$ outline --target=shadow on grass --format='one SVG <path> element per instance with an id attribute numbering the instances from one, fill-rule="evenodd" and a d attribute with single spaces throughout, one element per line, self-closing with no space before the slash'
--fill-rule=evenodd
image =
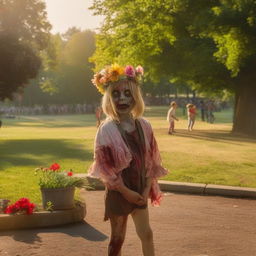
<path id="1" fill-rule="evenodd" d="M 96 119 L 92 117 L 86 118 L 88 117 L 83 117 L 74 119 L 74 118 L 67 116 L 43 116 L 40 120 L 40 117 L 24 117 L 26 116 L 12 120 L 2 120 L 3 124 L 3 127 L 32 127 L 53 128 L 59 128 L 78 127 L 82 127 L 95 126 L 96 128 Z"/>
<path id="2" fill-rule="evenodd" d="M 254 138 L 239 134 L 235 134 L 231 132 L 220 130 L 212 131 L 214 130 L 194 130 L 190 132 L 185 129 L 177 129 L 175 135 L 175 136 L 191 138 L 196 139 L 212 141 L 221 142 L 228 142 L 229 144 L 240 145 L 239 142 L 256 143 L 256 138 Z"/>
<path id="3" fill-rule="evenodd" d="M 1 155 L 0 164 L 0 170 L 2 170 L 7 166 L 17 166 L 24 165 L 39 166 L 45 164 L 45 156 L 42 155 L 47 155 L 55 159 L 60 159 L 67 158 L 80 160 L 93 159 L 93 152 L 85 149 L 76 148 L 78 144 L 68 141 L 54 139 L 38 140 L 29 140 L 11 140 L 0 143 L 0 157 Z"/>
<path id="4" fill-rule="evenodd" d="M 19 241 L 25 243 L 31 244 L 36 243 L 41 243 L 42 241 L 40 236 L 38 236 L 38 233 L 42 234 L 43 233 L 64 233 L 70 236 L 75 237 L 81 237 L 87 240 L 92 241 L 104 241 L 109 237 L 84 221 L 80 223 L 67 225 L 58 227 L 50 228 L 44 228 L 36 229 L 24 230 L 4 231 L 0 232 L 0 236 L 7 236 L 12 237 L 15 241 Z"/>

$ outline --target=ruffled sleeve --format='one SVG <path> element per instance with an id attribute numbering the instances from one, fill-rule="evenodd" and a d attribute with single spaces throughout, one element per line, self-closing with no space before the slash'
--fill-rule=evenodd
<path id="1" fill-rule="evenodd" d="M 110 189 L 114 189 L 116 185 L 120 182 L 121 176 L 121 171 L 129 166 L 132 157 L 127 147 L 123 141 L 115 125 L 109 122 L 100 127 L 96 135 L 94 149 L 94 161 L 88 172 L 89 176 L 101 179 L 104 184 Z"/>
<path id="2" fill-rule="evenodd" d="M 149 196 L 151 200 L 152 205 L 157 206 L 159 205 L 162 198 L 162 194 L 159 187 L 157 180 L 159 178 L 166 175 L 169 171 L 163 167 L 161 158 L 156 139 L 155 138 L 152 128 L 149 122 L 144 119 L 140 119 L 140 122 L 142 126 L 144 133 L 146 149 L 146 154 L 145 158 L 146 166 L 146 176 L 152 178 L 152 183 L 150 192 Z"/>

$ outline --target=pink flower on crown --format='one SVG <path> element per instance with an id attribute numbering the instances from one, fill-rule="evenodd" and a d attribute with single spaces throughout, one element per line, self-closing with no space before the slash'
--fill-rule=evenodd
<path id="1" fill-rule="evenodd" d="M 134 66 L 129 65 L 125 67 L 125 72 L 126 76 L 134 78 L 135 76 L 135 71 L 133 67 Z"/>
<path id="2" fill-rule="evenodd" d="M 143 67 L 139 65 L 139 66 L 136 67 L 136 73 L 142 75 L 143 76 L 144 75 L 144 71 Z"/>

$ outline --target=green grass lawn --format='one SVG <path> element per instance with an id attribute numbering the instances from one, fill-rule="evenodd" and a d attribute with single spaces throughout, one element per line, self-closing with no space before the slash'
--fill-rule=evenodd
<path id="1" fill-rule="evenodd" d="M 85 173 L 92 162 L 93 156 L 93 144 L 96 131 L 94 115 L 67 115 L 65 116 L 29 116 L 12 119 L 3 119 L 3 126 L 0 130 L 0 198 L 7 198 L 13 201 L 23 197 L 29 197 L 34 203 L 40 203 L 41 198 L 38 183 L 38 178 L 34 173 L 34 168 L 42 166 L 48 166 L 54 162 L 59 163 L 63 169 L 72 169 L 77 173 Z M 194 132 L 188 132 L 186 128 L 187 122 L 179 108 L 178 113 L 180 121 L 176 122 L 176 135 L 167 135 L 166 113 L 168 109 L 164 107 L 146 108 L 145 116 L 152 124 L 160 148 L 164 166 L 171 171 L 165 178 L 166 180 L 241 186 L 256 187 L 256 141 L 247 137 L 237 136 L 230 134 L 232 115 L 231 111 L 215 112 L 216 124 L 210 124 L 197 120 Z"/>

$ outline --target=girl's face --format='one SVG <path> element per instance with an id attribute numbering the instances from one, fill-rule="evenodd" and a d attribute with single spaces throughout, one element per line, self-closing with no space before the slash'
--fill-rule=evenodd
<path id="1" fill-rule="evenodd" d="M 135 102 L 130 89 L 129 90 L 129 86 L 126 84 L 122 84 L 115 86 L 115 88 L 113 90 L 111 95 L 113 102 L 114 103 L 116 112 L 120 115 L 129 114 L 133 108 L 135 104 Z"/>

